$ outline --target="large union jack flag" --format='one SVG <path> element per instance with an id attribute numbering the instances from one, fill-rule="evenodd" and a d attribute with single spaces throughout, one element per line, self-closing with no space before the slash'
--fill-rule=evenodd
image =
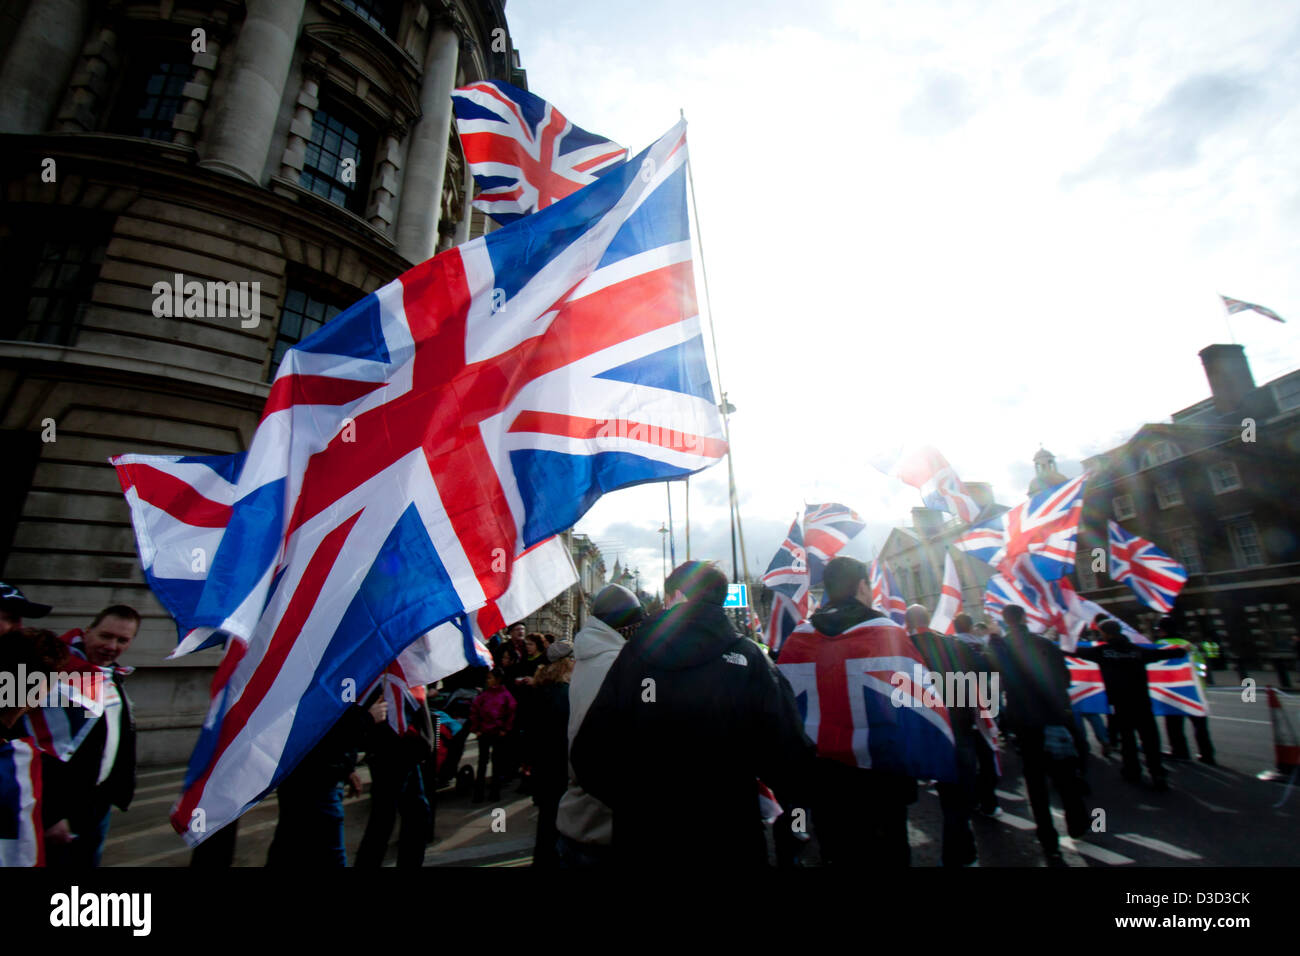
<path id="1" fill-rule="evenodd" d="M 1176 715 L 1207 716 L 1208 712 L 1205 695 L 1195 674 L 1193 664 L 1186 656 L 1146 664 L 1149 697 L 1154 715 Z M 1081 658 L 1066 656 L 1071 678 L 1070 693 L 1072 706 L 1080 713 L 1109 713 L 1110 709 L 1099 665 Z M 1090 642 L 1080 641 L 1079 646 L 1086 647 L 1091 646 Z"/>
<path id="2" fill-rule="evenodd" d="M 811 586 L 817 586 L 821 581 L 825 565 L 855 536 L 863 530 L 865 522 L 856 512 L 844 505 L 835 503 L 806 505 L 803 528 L 804 544 L 807 554 Z"/>
<path id="3" fill-rule="evenodd" d="M 929 669 L 904 629 L 884 618 L 873 618 L 834 637 L 822 636 L 808 620 L 796 628 L 780 654 L 779 666 L 794 691 L 807 736 L 816 742 L 818 756 L 863 768 L 890 770 L 912 777 L 951 781 L 956 779 L 954 739 L 950 716 L 928 681 Z"/>
<path id="4" fill-rule="evenodd" d="M 547 207 L 587 185 L 623 162 L 628 152 L 623 147 L 574 125 L 549 103 L 526 91 L 497 80 L 486 80 L 453 90 L 452 99 L 462 149 L 480 191 L 473 204 L 503 225 Z"/>
<path id="5" fill-rule="evenodd" d="M 1039 575 L 1046 581 L 1059 579 L 1074 570 L 1078 527 L 1082 513 L 1086 474 L 1034 496 L 1008 512 L 973 528 L 956 541 L 958 547 L 998 569 L 1005 577 L 1015 574 L 1015 564 L 1020 555 L 1028 555 Z"/>
<path id="6" fill-rule="evenodd" d="M 608 490 L 690 474 L 716 462 L 726 451 L 695 304 L 685 190 L 685 126 L 681 123 L 638 158 L 549 209 L 429 260 L 358 303 L 286 354 L 247 454 L 205 459 L 125 455 L 114 460 L 132 512 L 143 565 L 156 593 L 176 618 L 186 651 L 218 637 L 227 647 L 173 825 L 195 844 L 267 795 L 332 725 L 347 705 L 413 640 L 440 624 L 460 649 L 460 666 L 479 657 L 466 613 L 512 605 L 510 591 L 529 561 Z"/>
<path id="7" fill-rule="evenodd" d="M 926 507 L 954 515 L 969 524 L 975 521 L 981 509 L 944 456 L 936 449 L 930 446 L 923 446 L 904 456 L 893 469 L 895 475 L 921 492 Z"/>
<path id="8" fill-rule="evenodd" d="M 872 606 L 898 624 L 904 624 L 906 613 L 906 601 L 889 566 L 881 559 L 875 559 L 870 566 L 870 580 L 872 592 Z"/>
<path id="9" fill-rule="evenodd" d="M 1113 520 L 1108 525 L 1110 560 L 1109 576 L 1117 583 L 1125 583 L 1145 605 L 1166 614 L 1172 609 L 1174 601 L 1188 580 L 1188 574 L 1184 567 L 1149 541 L 1128 532 Z"/>

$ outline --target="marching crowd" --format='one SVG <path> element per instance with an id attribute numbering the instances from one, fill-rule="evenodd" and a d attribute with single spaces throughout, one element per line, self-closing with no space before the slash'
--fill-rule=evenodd
<path id="1" fill-rule="evenodd" d="M 1120 750 L 1124 778 L 1140 783 L 1139 746 L 1155 790 L 1168 786 L 1147 686 L 1146 663 L 1187 653 L 1170 617 L 1160 620 L 1157 645 L 1134 645 L 1116 620 L 1099 615 L 1072 655 L 1097 663 L 1113 711 L 1107 720 L 1072 710 L 1066 659 L 1056 642 L 1028 632 L 1023 607 L 1005 607 L 1002 631 L 958 614 L 952 637 L 932 631 L 925 607 L 908 607 L 904 628 L 872 607 L 868 569 L 854 558 L 838 557 L 824 568 L 825 603 L 789 637 L 777 658 L 737 632 L 724 608 L 727 577 L 711 562 L 686 562 L 667 577 L 665 611 L 650 619 L 634 593 L 614 583 L 596 594 L 587 622 L 571 642 L 514 625 L 488 640 L 494 666 L 462 672 L 443 683 L 471 702 L 453 739 L 432 715 L 422 687 L 405 721 L 392 721 L 382 689 L 353 705 L 278 787 L 279 816 L 266 865 L 346 866 L 342 807 L 345 791 L 359 792 L 358 759 L 363 752 L 371 775 L 371 814 L 354 862 L 357 867 L 380 866 L 399 817 L 398 866 L 422 866 L 433 831 L 434 793 L 455 772 L 466 737 L 478 736 L 472 801 L 494 800 L 514 780 L 539 808 L 533 865 L 579 867 L 665 864 L 689 857 L 703 865 L 764 864 L 769 860 L 765 824 L 771 823 L 778 864 L 796 865 L 809 860 L 813 836 L 822 865 L 909 864 L 907 811 L 918 795 L 918 777 L 934 779 L 942 809 L 944 866 L 979 865 L 971 817 L 997 815 L 998 747 L 1010 743 L 1017 749 L 1039 840 L 1049 865 L 1064 865 L 1048 792 L 1055 788 L 1071 837 L 1087 831 L 1087 725 L 1104 751 Z M 102 610 L 87 627 L 61 636 L 23 625 L 51 610 L 0 583 L 0 672 L 57 673 L 72 661 L 105 676 L 105 712 L 70 758 L 42 754 L 44 862 L 52 866 L 98 866 L 113 807 L 128 808 L 135 784 L 135 731 L 123 682 L 130 670 L 115 663 L 139 630 L 139 613 L 120 604 Z M 952 773 L 918 773 L 917 740 L 887 742 L 889 719 L 872 724 L 848 688 L 847 672 L 865 659 L 891 655 L 921 661 L 942 688 L 948 674 L 994 690 L 997 699 L 945 701 L 949 742 L 920 745 L 948 749 Z M 231 865 L 238 827 L 232 823 L 197 847 L 192 865 Z M 0 708 L 0 746 L 18 747 L 25 706 Z M 1174 758 L 1189 758 L 1182 717 L 1168 717 L 1166 727 Z M 1200 760 L 1215 762 L 1206 718 L 1193 718 Z M 760 786 L 785 808 L 765 819 L 758 798 Z"/>

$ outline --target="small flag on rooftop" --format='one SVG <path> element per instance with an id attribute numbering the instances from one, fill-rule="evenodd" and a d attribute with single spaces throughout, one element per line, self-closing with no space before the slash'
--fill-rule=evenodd
<path id="1" fill-rule="evenodd" d="M 1279 322 L 1285 323 L 1284 319 L 1269 308 L 1248 302 L 1220 295 L 1225 307 L 1230 315 L 1244 311 L 1253 311 Z"/>

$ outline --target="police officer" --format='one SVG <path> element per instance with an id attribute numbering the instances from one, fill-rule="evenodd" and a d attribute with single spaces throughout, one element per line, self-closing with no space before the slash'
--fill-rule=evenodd
<path id="1" fill-rule="evenodd" d="M 1154 788 L 1158 790 L 1168 789 L 1166 775 L 1161 763 L 1161 751 L 1158 732 L 1151 709 L 1146 671 L 1148 663 L 1180 656 L 1185 652 L 1181 647 L 1144 647 L 1133 644 L 1124 633 L 1118 620 L 1108 619 L 1100 624 L 1100 635 L 1106 643 L 1087 648 L 1076 648 L 1075 656 L 1095 662 L 1099 665 L 1109 701 L 1113 709 L 1112 728 L 1120 743 L 1122 758 L 1122 777 L 1135 784 L 1141 779 L 1135 735 L 1140 736 Z"/>
<path id="2" fill-rule="evenodd" d="M 1194 644 L 1178 636 L 1176 623 L 1171 616 L 1165 615 L 1156 623 L 1156 641 L 1167 645 L 1179 647 L 1187 654 L 1198 674 L 1204 671 L 1204 658 Z M 1174 759 L 1191 759 L 1185 734 L 1183 714 L 1166 714 L 1165 719 L 1166 734 L 1170 744 L 1170 756 Z M 1209 735 L 1208 716 L 1191 716 L 1201 762 L 1213 766 L 1217 765 L 1214 755 L 1214 749 Z"/>

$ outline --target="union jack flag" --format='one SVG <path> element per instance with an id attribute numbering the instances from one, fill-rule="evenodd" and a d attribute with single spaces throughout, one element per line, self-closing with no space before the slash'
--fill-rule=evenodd
<path id="1" fill-rule="evenodd" d="M 1185 568 L 1149 541 L 1128 532 L 1113 520 L 1108 525 L 1109 534 L 1110 566 L 1109 575 L 1116 583 L 1126 583 L 1144 604 L 1162 613 L 1167 613 L 1172 610 L 1174 600 L 1187 582 L 1188 576 Z"/>
<path id="2" fill-rule="evenodd" d="M 1072 707 L 1080 713 L 1110 714 L 1110 710 L 1099 665 L 1090 661 L 1067 655 L 1066 661 L 1070 676 L 1069 694 Z M 1089 646 L 1090 642 L 1078 642 L 1082 646 Z"/>
<path id="3" fill-rule="evenodd" d="M 1079 595 L 1075 590 L 1070 578 L 1062 578 L 1051 583 L 1051 588 L 1058 606 L 1062 609 L 1067 629 L 1062 634 L 1060 644 L 1063 651 L 1068 653 L 1074 650 L 1085 625 L 1090 627 L 1098 614 L 1103 614 L 1117 621 L 1126 635 L 1136 644 L 1151 644 L 1150 639 L 1121 619 L 1113 617 L 1110 612 L 1098 604 Z"/>
<path id="4" fill-rule="evenodd" d="M 781 816 L 784 811 L 771 790 L 762 781 L 758 779 L 758 797 L 760 817 L 765 824 L 772 824 Z"/>
<path id="5" fill-rule="evenodd" d="M 870 566 L 870 574 L 872 593 L 872 606 L 900 625 L 904 623 L 906 614 L 906 601 L 891 570 L 883 560 L 875 559 Z"/>
<path id="6" fill-rule="evenodd" d="M 1207 716 L 1208 712 L 1205 696 L 1190 660 L 1186 656 L 1146 664 L 1149 697 L 1154 715 L 1176 715 Z M 1066 656 L 1071 678 L 1070 694 L 1072 705 L 1081 713 L 1109 713 L 1110 709 L 1099 665 L 1080 658 Z M 1090 642 L 1079 642 L 1080 646 L 1090 646 Z"/>
<path id="7" fill-rule="evenodd" d="M 963 600 L 960 580 L 951 554 L 946 553 L 944 574 L 941 594 L 931 621 L 931 629 L 949 636 L 955 633 L 955 617 L 961 613 Z"/>
<path id="8" fill-rule="evenodd" d="M 833 503 L 806 506 L 803 528 L 811 585 L 816 586 L 821 583 L 824 566 L 855 536 L 865 527 L 865 521 L 855 512 L 844 505 Z"/>
<path id="9" fill-rule="evenodd" d="M 1255 304 L 1220 295 L 1225 307 L 1230 315 L 1243 311 L 1254 311 L 1276 321 L 1285 323 L 1284 319 L 1271 309 Z"/>
<path id="10" fill-rule="evenodd" d="M 1013 573 L 1009 575 L 997 574 L 987 581 L 984 601 L 985 609 L 992 616 L 1001 621 L 1007 604 L 1017 604 L 1024 608 L 1026 616 L 1026 625 L 1031 632 L 1040 633 L 1050 628 L 1056 629 L 1058 633 L 1067 633 L 1069 626 L 1063 609 L 1056 601 L 1049 583 L 1037 574 L 1035 566 L 1024 556 L 1013 565 Z"/>
<path id="11" fill-rule="evenodd" d="M 286 354 L 247 454 L 204 459 L 126 455 L 114 459 L 132 512 L 142 563 L 156 593 L 177 620 L 186 651 L 219 636 L 228 643 L 173 824 L 193 844 L 234 819 L 273 789 L 343 712 L 345 687 L 366 688 L 412 640 L 442 624 L 462 665 L 480 658 L 467 612 L 508 605 L 513 578 L 550 537 L 571 526 L 607 490 L 690 474 L 718 461 L 726 449 L 695 306 L 686 201 L 684 122 L 637 157 L 554 207 L 430 259 L 355 305 Z"/>
<path id="12" fill-rule="evenodd" d="M 801 606 L 805 604 L 810 585 L 807 558 L 803 542 L 803 535 L 797 517 L 792 523 L 786 538 L 776 552 L 762 578 L 764 584 L 770 589 L 781 592 Z"/>
<path id="13" fill-rule="evenodd" d="M 44 866 L 44 828 L 41 816 L 41 758 L 38 746 L 30 739 L 19 738 L 11 740 L 0 739 L 0 867 L 23 867 Z"/>
<path id="14" fill-rule="evenodd" d="M 1056 580 L 1070 573 L 1074 567 L 1077 543 L 1076 537 L 1082 512 L 1086 474 L 1034 496 L 1008 512 L 973 528 L 956 541 L 958 547 L 998 569 L 1005 577 L 1014 574 L 1016 560 L 1022 555 L 1028 555 L 1039 575 L 1046 581 Z"/>
<path id="15" fill-rule="evenodd" d="M 795 628 L 807 615 L 807 605 L 808 599 L 806 593 L 802 602 L 798 603 L 780 591 L 772 591 L 772 605 L 768 625 L 766 629 L 766 645 L 773 654 L 777 654 Z"/>
<path id="16" fill-rule="evenodd" d="M 503 225 L 547 207 L 591 183 L 624 161 L 628 150 L 574 125 L 550 104 L 531 93 L 495 79 L 460 87 L 452 92 L 453 108 L 464 154 L 480 191 L 473 204 Z"/>
<path id="17" fill-rule="evenodd" d="M 951 717 L 925 675 L 930 674 L 913 642 L 902 628 L 883 617 L 862 622 L 831 641 L 821 636 L 809 620 L 799 625 L 780 654 L 779 666 L 794 691 L 807 736 L 816 743 L 818 756 L 859 767 L 889 770 L 913 777 L 950 781 L 957 779 Z"/>
<path id="18" fill-rule="evenodd" d="M 926 507 L 955 515 L 968 524 L 974 522 L 981 509 L 945 458 L 938 450 L 930 446 L 924 446 L 903 457 L 893 471 L 901 480 L 917 488 L 921 493 Z"/>

